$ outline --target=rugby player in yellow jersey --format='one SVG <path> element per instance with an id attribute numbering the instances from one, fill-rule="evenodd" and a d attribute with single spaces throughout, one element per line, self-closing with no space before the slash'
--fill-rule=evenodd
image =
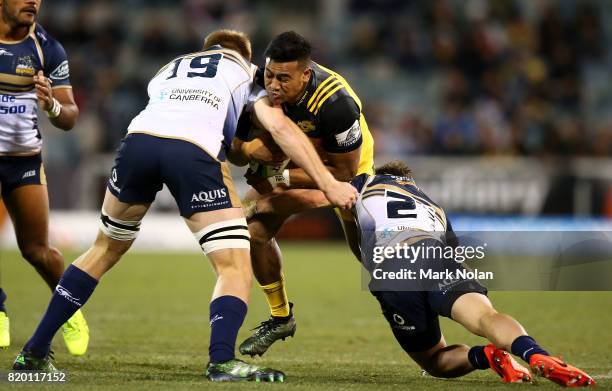
<path id="1" fill-rule="evenodd" d="M 361 102 L 343 77 L 311 60 L 311 46 L 305 38 L 290 30 L 279 35 L 272 40 L 265 53 L 266 65 L 260 75 L 269 97 L 273 102 L 281 104 L 286 115 L 302 129 L 314 144 L 330 172 L 340 181 L 349 181 L 356 175 L 373 172 L 373 140 L 362 112 Z M 266 296 L 271 314 L 270 319 L 262 323 L 254 334 L 241 344 L 240 353 L 250 355 L 263 354 L 274 341 L 295 334 L 296 326 L 286 292 L 282 270 L 280 250 L 274 238 L 285 221 L 293 214 L 312 207 L 296 203 L 293 209 L 282 214 L 264 215 L 255 214 L 248 223 L 251 236 L 251 253 L 254 273 Z M 263 193 L 271 191 L 279 192 L 285 189 L 303 189 L 307 192 L 315 188 L 315 184 L 305 171 L 290 164 L 283 171 L 259 170 L 248 174 L 249 183 L 254 187 L 247 197 L 247 201 L 254 201 Z M 250 129 L 250 124 L 238 132 L 233 144 L 233 159 L 236 164 L 269 158 L 273 163 L 277 156 L 272 156 L 260 140 L 248 141 L 244 130 Z M 355 256 L 359 257 L 356 226 L 350 212 L 336 210 L 348 242 Z"/>

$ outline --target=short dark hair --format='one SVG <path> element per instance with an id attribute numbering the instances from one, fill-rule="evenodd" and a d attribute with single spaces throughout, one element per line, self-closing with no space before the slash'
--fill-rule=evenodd
<path id="1" fill-rule="evenodd" d="M 312 47 L 310 43 L 302 36 L 294 31 L 287 31 L 276 36 L 269 44 L 265 52 L 265 57 L 277 62 L 289 62 L 296 61 L 303 63 L 310 60 Z"/>
<path id="2" fill-rule="evenodd" d="M 205 39 L 203 49 L 205 50 L 215 45 L 219 45 L 227 49 L 235 50 L 249 61 L 251 61 L 252 51 L 249 37 L 244 33 L 239 31 L 228 29 L 220 29 L 210 33 Z"/>
<path id="3" fill-rule="evenodd" d="M 380 175 L 390 175 L 402 177 L 412 177 L 412 172 L 406 163 L 398 160 L 394 160 L 387 163 L 375 169 L 375 174 Z"/>

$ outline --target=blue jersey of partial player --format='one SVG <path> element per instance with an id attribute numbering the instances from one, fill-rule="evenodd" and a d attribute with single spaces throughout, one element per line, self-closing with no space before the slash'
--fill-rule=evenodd
<path id="1" fill-rule="evenodd" d="M 416 185 L 412 177 L 401 177 L 389 175 L 374 175 L 362 174 L 353 179 L 351 183 L 359 192 L 359 196 L 353 210 L 359 227 L 362 262 L 368 268 L 375 247 L 393 246 L 397 243 L 403 242 L 414 243 L 428 239 L 434 239 L 445 243 L 447 230 L 451 229 L 444 211 L 423 192 Z"/>
<path id="2" fill-rule="evenodd" d="M 33 77 L 40 69 L 49 78 L 53 89 L 62 88 L 71 88 L 69 78 L 69 68 L 66 53 L 60 43 L 47 34 L 41 26 L 34 24 L 25 38 L 19 41 L 0 41 L 0 154 L 30 154 L 40 151 L 42 144 L 41 135 L 38 128 L 38 105 Z"/>

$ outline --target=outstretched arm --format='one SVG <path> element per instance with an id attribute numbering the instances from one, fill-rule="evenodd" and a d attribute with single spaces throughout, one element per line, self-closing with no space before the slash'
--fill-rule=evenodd
<path id="1" fill-rule="evenodd" d="M 350 184 L 343 182 L 338 182 L 326 168 L 309 140 L 297 126 L 285 116 L 281 108 L 277 106 L 272 106 L 267 97 L 256 102 L 254 106 L 254 112 L 257 119 L 261 124 L 271 135 L 280 148 L 294 163 L 303 168 L 316 184 L 318 188 L 322 190 L 331 203 L 342 208 L 349 208 L 355 203 L 357 192 Z"/>

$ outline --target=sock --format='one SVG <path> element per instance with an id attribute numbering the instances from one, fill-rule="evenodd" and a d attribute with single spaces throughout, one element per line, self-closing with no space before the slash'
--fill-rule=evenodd
<path id="1" fill-rule="evenodd" d="M 4 292 L 2 288 L 0 288 L 0 312 L 5 312 L 6 314 L 6 309 L 4 304 L 7 298 L 7 296 L 5 292 Z"/>
<path id="2" fill-rule="evenodd" d="M 284 283 L 284 276 L 279 281 L 265 285 L 260 285 L 266 297 L 270 312 L 273 317 L 287 317 L 290 315 L 290 311 L 286 289 Z"/>
<path id="3" fill-rule="evenodd" d="M 530 357 L 534 354 L 539 354 L 548 355 L 550 354 L 540 347 L 532 337 L 525 335 L 517 338 L 512 342 L 511 347 L 511 352 L 515 355 L 519 356 L 529 364 Z"/>
<path id="4" fill-rule="evenodd" d="M 468 359 L 472 366 L 476 369 L 482 369 L 482 370 L 490 368 L 489 362 L 484 352 L 484 346 L 474 346 L 469 350 L 468 355 Z"/>
<path id="5" fill-rule="evenodd" d="M 209 351 L 210 362 L 215 363 L 224 362 L 232 359 L 236 356 L 234 352 L 237 335 L 247 313 L 247 306 L 245 302 L 235 296 L 220 296 L 210 303 L 210 319 L 211 331 Z"/>
<path id="6" fill-rule="evenodd" d="M 58 329 L 86 302 L 93 292 L 98 282 L 96 279 L 73 265 L 70 265 L 65 271 L 55 289 L 50 302 L 46 311 L 36 330 L 33 335 L 23 348 L 29 350 L 35 357 L 42 358 L 46 356 L 49 352 L 52 340 Z"/>

